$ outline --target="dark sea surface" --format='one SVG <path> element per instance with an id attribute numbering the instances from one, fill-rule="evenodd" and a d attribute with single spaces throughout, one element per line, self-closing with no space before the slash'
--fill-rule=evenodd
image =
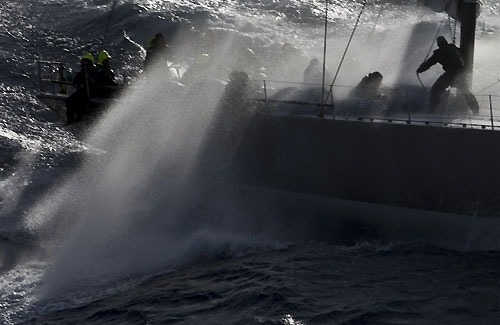
<path id="1" fill-rule="evenodd" d="M 153 277 L 121 293 L 86 304 L 78 308 L 54 312 L 36 321 L 49 324 L 82 322 L 92 324 L 106 323 L 117 324 L 127 323 L 229 324 L 243 323 L 248 324 L 495 324 L 500 311 L 498 290 L 500 285 L 497 269 L 500 265 L 498 252 L 462 253 L 415 242 L 382 247 L 367 244 L 352 247 L 338 246 L 315 242 L 311 242 L 277 251 L 252 254 L 242 258 L 230 257 L 199 261 L 172 272 Z"/>
<path id="2" fill-rule="evenodd" d="M 231 70 L 244 70 L 256 80 L 300 81 L 310 59 L 322 56 L 324 1 L 214 1 L 118 0 L 112 12 L 113 0 L 3 0 L 0 7 L 0 324 L 496 324 L 500 318 L 500 219 L 458 216 L 309 197 L 298 203 L 299 197 L 266 197 L 266 189 L 241 190 L 225 184 L 228 157 L 217 157 L 217 172 L 204 172 L 207 152 L 222 153 L 217 147 L 205 148 Z M 414 72 L 430 48 L 412 48 L 409 39 L 428 40 L 429 47 L 442 21 L 446 21 L 441 33 L 451 38 L 453 27 L 444 16 L 410 1 L 368 1 L 337 83 L 354 85 L 367 71 L 380 70 L 388 87 L 402 81 L 416 83 Z M 76 71 L 83 52 L 98 53 L 103 47 L 109 51 L 118 81 L 130 84 L 125 93 L 86 134 L 66 125 L 58 115 L 38 101 L 38 60 L 59 60 Z M 494 95 L 499 93 L 498 78 L 500 32 L 499 3 L 486 0 L 479 20 L 476 44 L 475 90 L 486 88 Z M 327 69 L 335 71 L 362 5 L 353 1 L 330 2 Z M 157 32 L 165 33 L 171 54 L 168 65 L 156 67 L 160 73 L 145 77 L 142 71 L 146 42 Z M 325 201 L 337 208 L 329 215 L 316 208 Z M 179 77 L 191 69 L 196 77 L 191 85 Z M 437 69 L 422 78 L 428 86 L 439 73 Z M 194 69 L 204 56 L 211 61 L 206 69 Z M 272 87 L 284 87 L 277 81 Z"/>

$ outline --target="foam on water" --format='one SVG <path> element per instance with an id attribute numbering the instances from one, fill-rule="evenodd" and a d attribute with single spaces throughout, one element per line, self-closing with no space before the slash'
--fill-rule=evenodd
<path id="1" fill-rule="evenodd" d="M 204 211 L 197 208 L 199 195 L 204 189 L 196 180 L 194 169 L 198 164 L 200 148 L 204 141 L 224 89 L 218 81 L 206 80 L 190 89 L 168 81 L 162 76 L 150 74 L 140 81 L 118 102 L 92 131 L 86 141 L 91 145 L 103 149 L 105 153 L 88 156 L 75 174 L 71 176 L 45 197 L 26 217 L 26 222 L 34 232 L 45 233 L 45 241 L 54 243 L 54 262 L 45 278 L 45 293 L 51 295 L 60 291 L 65 292 L 79 281 L 118 277 L 152 272 L 218 247 L 221 237 L 223 242 L 231 239 L 232 235 L 210 235 L 211 225 L 204 222 Z M 207 245 L 193 246 L 201 238 L 214 238 L 213 242 L 202 240 Z M 201 253 L 189 253 L 194 247 L 200 248 Z M 208 236 L 200 237 L 199 231 L 208 232 Z M 233 215 L 234 223 L 240 216 Z"/>

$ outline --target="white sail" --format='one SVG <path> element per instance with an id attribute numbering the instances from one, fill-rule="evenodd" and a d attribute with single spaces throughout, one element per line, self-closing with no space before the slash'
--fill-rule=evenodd
<path id="1" fill-rule="evenodd" d="M 474 2 L 478 3 L 478 10 L 477 12 L 479 16 L 480 10 L 481 4 L 482 4 L 480 0 L 419 0 L 420 3 L 424 5 L 437 12 L 445 12 L 449 15 L 454 19 L 459 20 L 458 11 L 459 4 L 461 1 L 466 2 Z"/>

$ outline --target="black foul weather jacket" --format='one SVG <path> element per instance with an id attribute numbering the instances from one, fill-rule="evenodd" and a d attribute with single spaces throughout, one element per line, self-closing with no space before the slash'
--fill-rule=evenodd
<path id="1" fill-rule="evenodd" d="M 445 45 L 434 51 L 432 56 L 427 60 L 421 64 L 417 70 L 418 74 L 427 70 L 436 63 L 440 63 L 445 71 L 461 70 L 464 66 L 464 62 L 459 49 L 453 44 L 449 43 Z"/>

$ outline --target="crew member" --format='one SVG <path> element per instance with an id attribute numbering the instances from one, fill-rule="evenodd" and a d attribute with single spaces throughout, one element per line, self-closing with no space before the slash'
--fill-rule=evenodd
<path id="1" fill-rule="evenodd" d="M 147 46 L 146 55 L 144 63 L 144 69 L 146 70 L 150 68 L 152 64 L 154 64 L 158 61 L 162 59 L 166 61 L 167 57 L 168 46 L 166 42 L 165 36 L 161 33 L 157 33 L 154 37 L 148 41 Z"/>
<path id="2" fill-rule="evenodd" d="M 473 114 L 479 114 L 479 105 L 476 98 L 471 92 L 468 86 L 464 66 L 464 61 L 458 48 L 453 44 L 449 43 L 443 36 L 438 36 L 437 41 L 438 49 L 434 51 L 431 57 L 420 65 L 416 72 L 421 73 L 427 70 L 436 63 L 440 63 L 445 72 L 436 80 L 431 89 L 429 104 L 429 112 L 436 112 L 442 94 L 448 87 L 453 86 L 457 88 L 465 97 L 467 103 Z"/>
<path id="3" fill-rule="evenodd" d="M 357 99 L 381 100 L 385 97 L 379 92 L 379 88 L 382 82 L 383 78 L 382 73 L 375 71 L 363 77 L 356 87 L 352 90 L 350 96 Z"/>
<path id="4" fill-rule="evenodd" d="M 309 84 L 321 84 L 323 76 L 322 69 L 318 60 L 319 59 L 313 58 L 310 62 L 306 69 L 305 69 L 303 78 L 303 82 Z"/>
<path id="5" fill-rule="evenodd" d="M 66 101 L 66 109 L 67 123 L 70 124 L 76 122 L 81 121 L 84 115 L 87 113 L 88 105 L 91 95 L 91 86 L 93 86 L 95 73 L 94 59 L 93 55 L 89 53 L 85 53 L 81 58 L 81 69 L 75 76 L 73 80 L 73 85 L 76 90 Z"/>
<path id="6" fill-rule="evenodd" d="M 104 50 L 99 53 L 98 62 L 95 75 L 95 81 L 97 96 L 106 97 L 110 96 L 115 89 L 114 87 L 118 85 L 115 81 L 115 76 L 113 71 L 111 68 L 111 57 L 107 51 Z"/>

